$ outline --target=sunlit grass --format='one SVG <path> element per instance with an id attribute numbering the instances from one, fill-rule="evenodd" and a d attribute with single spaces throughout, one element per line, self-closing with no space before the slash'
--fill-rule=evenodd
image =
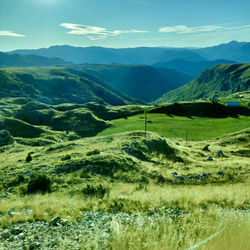
<path id="1" fill-rule="evenodd" d="M 244 210 L 250 208 L 250 203 L 249 184 L 243 184 L 225 185 L 213 186 L 209 185 L 203 186 L 178 186 L 174 187 L 169 185 L 163 186 L 152 185 L 144 187 L 147 189 L 139 189 L 137 184 L 119 184 L 114 183 L 109 196 L 105 196 L 103 200 L 97 197 L 89 198 L 84 197 L 79 186 L 79 190 L 73 189 L 71 190 L 70 186 L 63 192 L 56 192 L 49 194 L 26 195 L 21 197 L 15 196 L 7 200 L 1 201 L 0 212 L 0 226 L 6 226 L 13 223 L 25 221 L 50 221 L 54 216 L 59 216 L 74 221 L 80 218 L 83 211 L 109 211 L 111 204 L 122 199 L 124 207 L 120 207 L 121 211 L 125 211 L 131 213 L 140 213 L 144 214 L 152 210 L 159 211 L 166 208 L 173 208 L 177 207 L 186 212 L 198 209 L 214 209 L 219 211 L 223 208 L 227 209 Z M 11 216 L 7 215 L 10 209 L 13 209 L 15 213 Z"/>
<path id="2" fill-rule="evenodd" d="M 162 136 L 169 138 L 174 138 L 178 137 L 187 140 L 205 140 L 224 135 L 225 134 L 234 132 L 243 129 L 248 128 L 250 123 L 250 117 L 240 116 L 237 118 L 228 117 L 230 118 L 218 118 L 196 117 L 190 117 L 192 118 L 177 116 L 168 116 L 164 114 L 148 114 L 147 120 L 153 121 L 148 124 L 148 130 L 157 133 Z M 112 121 L 113 125 L 97 134 L 99 135 L 106 135 L 124 132 L 127 131 L 140 130 L 144 129 L 144 115 L 136 115 L 126 118 L 128 119 L 117 119 Z"/>

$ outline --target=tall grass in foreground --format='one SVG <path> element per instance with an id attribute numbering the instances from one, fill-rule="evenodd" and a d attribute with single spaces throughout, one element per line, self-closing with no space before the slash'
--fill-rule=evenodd
<path id="1" fill-rule="evenodd" d="M 95 196 L 86 197 L 83 193 L 77 192 L 81 187 L 68 190 L 41 195 L 41 194 L 19 196 L 14 194 L 10 199 L 0 201 L 0 227 L 7 227 L 12 224 L 20 222 L 48 221 L 57 216 L 67 219 L 73 223 L 82 220 L 84 214 L 96 211 L 104 211 L 104 216 L 108 214 L 113 218 L 102 225 L 94 224 L 90 231 L 78 235 L 81 249 L 164 249 L 186 249 L 204 240 L 222 229 L 222 232 L 214 238 L 199 247 L 199 249 L 220 250 L 248 249 L 250 243 L 249 238 L 250 233 L 249 188 L 248 183 L 242 184 L 235 184 L 192 186 L 149 185 L 142 189 L 138 189 L 138 184 L 114 183 L 109 195 L 102 199 Z M 70 232 L 65 239 L 58 237 L 56 244 L 57 249 L 69 249 L 67 238 L 72 236 Z M 122 219 L 116 214 L 124 214 L 131 220 Z M 10 208 L 14 208 L 14 214 L 9 213 Z"/>
<path id="2" fill-rule="evenodd" d="M 123 212 L 131 214 L 136 213 L 143 214 L 152 213 L 160 213 L 167 208 L 176 208 L 180 209 L 186 213 L 197 209 L 208 210 L 212 208 L 218 210 L 223 209 L 246 210 L 250 208 L 250 202 L 249 183 L 195 186 L 183 185 L 179 186 L 165 185 L 161 186 L 157 185 L 145 185 L 143 189 L 138 189 L 138 184 L 117 183 L 110 189 L 110 195 L 103 198 L 92 196 L 87 197 L 82 192 L 82 186 L 78 186 L 71 189 L 59 192 L 55 192 L 48 194 L 22 195 L 24 196 L 14 195 L 9 199 L 0 201 L 0 227 L 6 227 L 14 223 L 29 221 L 48 221 L 57 216 L 68 219 L 71 221 L 75 221 L 81 218 L 82 212 L 96 211 L 113 212 Z M 8 214 L 9 209 L 14 209 L 14 213 L 11 217 Z"/>
<path id="3" fill-rule="evenodd" d="M 117 220 L 113 220 L 111 224 L 112 236 L 108 245 L 108 249 L 117 249 L 121 250 L 134 249 L 143 249 L 147 250 L 156 249 L 169 249 L 173 250 L 182 249 L 187 249 L 209 237 L 215 233 L 221 230 L 220 234 L 214 238 L 200 246 L 199 249 L 223 250 L 232 249 L 249 249 L 250 218 L 249 215 L 238 214 L 233 212 L 230 212 L 221 216 L 201 213 L 197 211 L 195 213 L 191 213 L 181 218 L 177 218 L 154 216 L 152 217 L 151 221 L 145 220 L 144 217 L 139 217 L 134 225 L 125 224 Z M 81 245 L 82 249 L 94 248 L 95 249 L 102 249 L 102 246 L 95 241 L 90 242 L 83 234 L 81 237 Z M 97 240 L 101 235 L 96 235 Z"/>

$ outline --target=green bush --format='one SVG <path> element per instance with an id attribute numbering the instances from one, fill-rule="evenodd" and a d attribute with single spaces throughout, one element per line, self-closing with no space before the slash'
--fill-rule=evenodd
<path id="1" fill-rule="evenodd" d="M 62 161 L 70 160 L 71 159 L 71 155 L 65 154 L 67 155 L 63 155 L 61 158 L 61 162 Z"/>
<path id="2" fill-rule="evenodd" d="M 101 153 L 100 150 L 96 149 L 95 150 L 87 152 L 86 156 L 87 155 L 88 156 L 97 155 Z"/>
<path id="3" fill-rule="evenodd" d="M 97 186 L 87 185 L 82 191 L 83 195 L 86 196 L 95 196 L 101 198 L 102 198 L 107 194 L 108 196 L 110 191 L 109 188 L 105 187 L 100 184 Z"/>
<path id="4" fill-rule="evenodd" d="M 47 192 L 51 192 L 51 182 L 50 178 L 45 175 L 38 175 L 31 177 L 30 181 L 29 181 L 27 189 L 27 193 L 34 193 L 39 192 L 43 193 Z"/>

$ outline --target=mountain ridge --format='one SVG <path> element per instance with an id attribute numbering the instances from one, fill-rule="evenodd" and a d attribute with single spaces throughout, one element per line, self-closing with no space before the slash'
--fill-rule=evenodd
<path id="1" fill-rule="evenodd" d="M 0 52 L 0 66 L 10 66 L 14 67 L 19 66 L 25 67 L 34 66 L 44 66 L 61 65 L 65 65 L 72 64 L 71 62 L 65 61 L 62 59 L 58 57 L 47 57 L 31 54 L 24 55 L 18 54 L 17 53 L 11 54 Z"/>
<path id="2" fill-rule="evenodd" d="M 196 77 L 197 77 L 205 70 L 219 64 L 231 64 L 236 63 L 235 61 L 220 59 L 222 60 L 204 61 L 194 62 L 182 60 L 173 60 L 171 61 L 154 64 L 151 66 L 159 68 L 164 68 L 173 69 L 185 74 L 189 75 L 195 78 Z"/>
<path id="3" fill-rule="evenodd" d="M 83 63 L 87 63 L 94 64 L 92 63 L 108 64 L 112 63 L 129 64 L 153 64 L 161 61 L 177 59 L 188 59 L 192 61 L 199 61 L 205 59 L 199 55 L 191 50 L 179 49 L 169 49 L 157 47 L 148 47 L 126 48 L 109 48 L 93 46 L 91 47 L 77 47 L 66 45 L 56 45 L 48 48 L 44 48 L 35 50 L 16 50 L 7 53 L 31 54 L 30 53 L 42 56 L 52 57 L 59 57 L 67 61 L 71 61 L 77 64 Z"/>
<path id="4" fill-rule="evenodd" d="M 49 104 L 72 103 L 80 103 L 95 102 L 103 104 L 118 105 L 123 105 L 136 102 L 140 103 L 141 101 L 131 98 L 125 95 L 111 85 L 99 79 L 98 80 L 94 77 L 85 72 L 70 72 L 67 68 L 59 67 L 34 67 L 30 68 L 2 68 L 0 71 L 0 98 L 9 97 L 28 97 L 41 102 Z"/>
<path id="5" fill-rule="evenodd" d="M 177 89 L 170 91 L 166 93 L 161 97 L 154 102 L 156 103 L 164 102 L 187 101 L 191 101 L 203 98 L 211 98 L 225 96 L 236 92 L 245 91 L 250 89 L 250 64 L 234 64 L 226 65 L 220 64 L 222 65 L 217 65 L 209 69 L 204 71 L 201 75 L 190 82 L 184 85 Z"/>
<path id="6" fill-rule="evenodd" d="M 16 53 L 25 54 L 33 54 L 50 57 L 58 57 L 71 62 L 79 64 L 80 63 L 92 63 L 108 64 L 112 63 L 133 64 L 153 64 L 166 61 L 177 60 L 175 59 L 181 60 L 194 61 L 215 60 L 222 59 L 245 63 L 250 62 L 250 42 L 243 42 L 231 41 L 231 42 L 214 46 L 202 48 L 185 48 L 157 47 L 146 47 L 124 48 L 110 48 L 97 46 L 85 47 L 81 47 L 66 45 L 55 45 L 48 48 L 44 48 L 29 50 L 16 50 L 8 52 L 10 54 Z"/>

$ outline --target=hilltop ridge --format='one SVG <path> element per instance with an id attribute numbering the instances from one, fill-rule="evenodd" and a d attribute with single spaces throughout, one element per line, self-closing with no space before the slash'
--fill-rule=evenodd
<path id="1" fill-rule="evenodd" d="M 198 77 L 193 80 L 187 84 L 177 89 L 169 91 L 160 98 L 155 101 L 155 103 L 165 102 L 186 101 L 190 101 L 199 99 L 204 98 L 209 98 L 225 96 L 236 92 L 245 91 L 250 89 L 250 64 L 222 64 L 213 67 L 205 71 Z"/>

